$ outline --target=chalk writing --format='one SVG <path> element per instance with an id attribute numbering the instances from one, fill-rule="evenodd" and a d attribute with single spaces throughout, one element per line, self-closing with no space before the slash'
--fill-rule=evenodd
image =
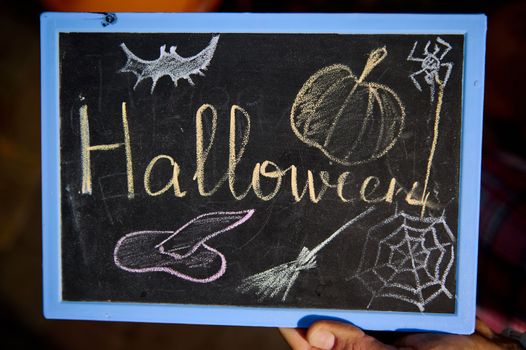
<path id="1" fill-rule="evenodd" d="M 230 193 L 235 200 L 242 200 L 251 190 L 260 200 L 268 201 L 274 198 L 280 191 L 286 176 L 289 178 L 290 192 L 296 203 L 306 198 L 313 203 L 319 203 L 329 189 L 335 190 L 338 197 L 342 202 L 350 202 L 351 198 L 343 197 L 344 188 L 352 186 L 346 180 L 351 172 L 343 171 L 337 176 L 332 175 L 327 171 L 321 170 L 316 173 L 307 168 L 304 186 L 299 186 L 298 167 L 294 164 L 283 167 L 270 160 L 254 163 L 251 178 L 243 191 L 238 191 L 235 186 L 238 181 L 236 170 L 242 159 L 249 142 L 251 119 L 250 114 L 240 106 L 233 105 L 230 110 L 227 166 L 224 173 L 211 188 L 207 187 L 206 163 L 209 154 L 215 144 L 217 124 L 217 110 L 211 104 L 203 104 L 198 108 L 195 118 L 195 126 L 196 143 L 195 148 L 196 164 L 192 179 L 196 182 L 199 194 L 204 197 L 212 196 L 227 182 Z M 143 178 L 145 192 L 150 196 L 164 195 L 171 187 L 176 198 L 183 198 L 187 193 L 181 184 L 180 177 L 185 175 L 181 166 L 173 156 L 161 154 L 152 158 L 146 167 Z M 123 127 L 125 131 L 125 143 L 89 146 L 88 108 L 85 104 L 80 108 L 81 126 L 81 142 L 83 146 L 81 154 L 82 172 L 83 194 L 92 194 L 91 187 L 85 184 L 91 184 L 91 165 L 89 152 L 98 150 L 111 151 L 124 145 L 126 150 L 126 164 L 129 194 L 129 198 L 133 198 L 134 193 L 132 157 L 125 102 L 122 106 L 123 118 Z M 382 187 L 382 181 L 379 177 L 372 175 L 366 177 L 359 185 L 357 198 L 366 203 L 392 203 L 395 196 L 400 192 L 395 178 L 388 179 L 388 184 L 383 194 L 378 194 Z M 172 172 L 168 177 L 164 176 L 165 186 L 159 189 L 152 189 L 152 180 L 155 168 L 161 160 L 168 161 L 172 167 Z M 407 204 L 416 206 L 427 205 L 422 201 L 414 198 L 414 192 L 409 192 L 404 199 Z M 263 193 L 261 184 L 262 180 L 273 181 L 275 187 L 268 193 Z M 209 122 L 211 131 L 205 139 L 204 127 L 205 120 Z M 242 125 L 240 131 L 236 125 Z M 237 140 L 240 134 L 241 142 Z"/>
<path id="2" fill-rule="evenodd" d="M 132 161 L 131 143 L 126 109 L 126 105 L 123 101 L 122 106 L 122 119 L 124 138 L 124 142 L 111 144 L 93 145 L 90 144 L 90 134 L 88 114 L 88 109 L 87 105 L 83 105 L 80 109 L 80 128 L 81 150 L 82 184 L 82 194 L 92 194 L 91 163 L 91 152 L 96 151 L 107 151 L 114 150 L 122 146 L 125 148 L 128 195 L 129 199 L 134 197 L 134 185 Z"/>

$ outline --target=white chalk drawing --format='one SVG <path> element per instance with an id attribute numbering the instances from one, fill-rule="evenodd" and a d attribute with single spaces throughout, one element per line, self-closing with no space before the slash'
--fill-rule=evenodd
<path id="1" fill-rule="evenodd" d="M 387 49 L 383 47 L 370 52 L 364 68 L 359 77 L 355 76 L 347 65 L 337 64 L 325 67 L 314 74 L 306 81 L 298 93 L 291 109 L 290 120 L 292 130 L 300 140 L 310 146 L 317 148 L 332 161 L 345 165 L 356 165 L 382 157 L 396 144 L 404 125 L 405 109 L 399 97 L 390 87 L 378 83 L 365 81 L 370 72 L 387 57 Z"/>
<path id="2" fill-rule="evenodd" d="M 425 83 L 429 86 L 431 99 L 433 101 L 435 97 L 435 87 L 438 82 L 443 86 L 446 85 L 451 73 L 454 64 L 450 62 L 441 62 L 452 48 L 451 45 L 439 37 L 437 37 L 433 46 L 432 53 L 430 50 L 431 41 L 428 40 L 424 48 L 423 57 L 414 57 L 418 42 L 415 42 L 407 58 L 408 61 L 421 62 L 421 69 L 413 73 L 409 76 L 416 88 L 420 91 L 422 91 L 421 85 L 416 78 L 423 75 Z M 439 73 L 442 68 L 446 68 L 442 78 L 440 78 Z"/>
<path id="3" fill-rule="evenodd" d="M 158 59 L 154 60 L 145 60 L 138 57 L 131 51 L 128 48 L 125 43 L 121 43 L 121 47 L 127 56 L 127 60 L 124 66 L 118 72 L 128 72 L 132 73 L 136 76 L 137 80 L 133 88 L 135 89 L 140 82 L 148 78 L 152 79 L 151 93 L 153 93 L 158 80 L 164 76 L 170 76 L 176 88 L 179 79 L 183 79 L 188 80 L 189 84 L 194 85 L 190 75 L 199 75 L 204 76 L 204 72 L 210 63 L 216 49 L 219 38 L 219 34 L 212 37 L 207 47 L 197 54 L 190 57 L 182 57 L 176 51 L 176 46 L 171 46 L 169 52 L 166 49 L 166 45 L 160 46 L 160 55 Z"/>
<path id="4" fill-rule="evenodd" d="M 427 304 L 443 294 L 452 299 L 453 295 L 446 286 L 447 280 L 455 260 L 455 239 L 443 215 L 436 218 L 430 217 L 422 218 L 409 215 L 403 212 L 398 212 L 369 229 L 356 273 L 350 279 L 358 279 L 372 295 L 366 308 L 371 308 L 372 304 L 380 298 L 390 298 L 403 301 L 414 305 L 423 313 Z"/>
<path id="5" fill-rule="evenodd" d="M 418 90 L 423 91 L 416 78 L 423 73 L 425 82 L 429 85 L 430 89 L 431 101 L 435 101 L 435 86 L 438 85 L 438 90 L 435 109 L 435 116 L 433 128 L 433 137 L 427 162 L 423 191 L 420 201 L 422 206 L 421 215 L 422 219 L 424 216 L 429 196 L 428 187 L 429 181 L 434 155 L 438 142 L 439 129 L 444 92 L 446 84 L 450 76 L 454 64 L 450 62 L 443 63 L 442 60 L 452 48 L 451 45 L 438 36 L 434 45 L 433 52 L 429 52 L 430 41 L 427 42 L 424 48 L 424 57 L 420 58 L 414 57 L 414 52 L 419 42 L 415 42 L 411 51 L 408 56 L 407 60 L 412 61 L 421 62 L 421 69 L 413 73 L 409 76 Z M 439 74 L 442 67 L 446 69 L 443 79 Z"/>
<path id="6" fill-rule="evenodd" d="M 303 247 L 296 259 L 290 261 L 244 279 L 238 290 L 243 293 L 254 293 L 260 300 L 268 299 L 281 298 L 281 301 L 286 301 L 290 291 L 302 271 L 313 269 L 317 267 L 316 257 L 325 246 L 356 222 L 374 210 L 372 206 L 346 223 L 333 233 L 326 239 L 312 249 L 308 249 L 307 247 Z"/>
<path id="7" fill-rule="evenodd" d="M 129 233 L 121 238 L 117 243 L 114 250 L 114 263 L 123 270 L 136 273 L 163 272 L 188 281 L 199 283 L 206 283 L 214 281 L 221 277 L 226 271 L 227 264 L 225 256 L 217 250 L 209 246 L 207 241 L 221 234 L 229 231 L 246 222 L 253 214 L 254 209 L 240 211 L 224 212 L 213 212 L 200 215 L 190 221 L 175 231 L 141 231 Z"/>

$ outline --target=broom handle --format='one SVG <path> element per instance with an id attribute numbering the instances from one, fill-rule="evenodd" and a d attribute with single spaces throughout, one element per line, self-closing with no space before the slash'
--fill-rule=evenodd
<path id="1" fill-rule="evenodd" d="M 311 259 L 322 249 L 331 241 L 347 228 L 374 210 L 375 208 L 376 207 L 372 206 L 349 221 L 342 226 L 332 234 L 326 239 L 311 250 L 307 256 L 307 261 Z"/>

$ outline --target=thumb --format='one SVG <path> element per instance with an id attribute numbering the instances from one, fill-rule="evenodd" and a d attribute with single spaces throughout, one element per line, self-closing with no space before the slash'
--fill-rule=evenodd
<path id="1" fill-rule="evenodd" d="M 362 349 L 379 350 L 394 349 L 393 347 L 385 345 L 374 338 L 366 334 L 360 329 L 351 325 L 330 321 L 319 321 L 312 325 L 308 330 L 306 338 L 308 342 L 312 347 L 324 350 L 329 350 Z"/>

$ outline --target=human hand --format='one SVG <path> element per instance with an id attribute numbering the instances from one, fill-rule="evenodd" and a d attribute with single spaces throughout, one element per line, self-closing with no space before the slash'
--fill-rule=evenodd
<path id="1" fill-rule="evenodd" d="M 504 342 L 483 323 L 477 319 L 476 332 L 471 335 L 460 335 L 425 333 L 401 334 L 392 345 L 384 343 L 365 333 L 360 329 L 351 325 L 332 321 L 319 321 L 306 330 L 286 328 L 279 329 L 283 336 L 293 350 L 311 350 L 315 349 L 330 350 L 362 349 L 379 350 L 407 349 L 418 350 L 475 349 L 483 350 L 500 349 L 520 349 L 510 342 Z"/>

